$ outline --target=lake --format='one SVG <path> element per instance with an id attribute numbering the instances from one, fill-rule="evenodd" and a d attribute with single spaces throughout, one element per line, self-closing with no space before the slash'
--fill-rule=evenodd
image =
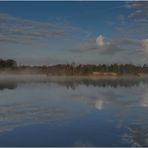
<path id="1" fill-rule="evenodd" d="M 64 77 L 60 78 L 56 77 L 51 78 L 44 76 L 11 76 L 0 76 L 0 146 L 79 146 L 148 146 L 148 77 L 123 77 L 101 78 L 79 77 L 72 77 L 68 78 Z"/>

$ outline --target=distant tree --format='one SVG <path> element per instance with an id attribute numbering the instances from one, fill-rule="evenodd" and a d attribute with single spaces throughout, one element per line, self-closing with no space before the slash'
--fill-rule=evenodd
<path id="1" fill-rule="evenodd" d="M 10 59 L 6 60 L 0 59 L 0 68 L 12 68 L 17 66 L 17 64 L 15 60 Z"/>
<path id="2" fill-rule="evenodd" d="M 16 67 L 17 65 L 16 61 L 11 59 L 7 59 L 9 60 L 6 60 L 6 67 Z"/>

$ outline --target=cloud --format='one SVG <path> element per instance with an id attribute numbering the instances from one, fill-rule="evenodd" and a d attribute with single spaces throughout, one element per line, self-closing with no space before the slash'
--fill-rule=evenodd
<path id="1" fill-rule="evenodd" d="M 147 39 L 125 38 L 111 38 L 105 37 L 102 35 L 95 38 L 97 39 L 93 38 L 90 40 L 86 40 L 77 44 L 75 44 L 72 48 L 68 48 L 65 50 L 70 52 L 68 53 L 73 53 L 76 55 L 80 55 L 77 57 L 77 61 L 78 61 L 82 61 L 82 58 L 88 61 L 92 63 L 117 63 L 115 62 L 124 63 L 144 64 L 147 62 L 148 52 L 148 50 Z M 95 58 L 89 60 L 89 58 L 90 56 Z M 98 38 L 99 42 L 98 45 L 96 41 Z M 79 57 L 81 57 L 81 59 L 79 60 Z M 134 60 L 137 59 L 139 60 Z"/>
<path id="2" fill-rule="evenodd" d="M 78 43 L 73 47 L 71 48 L 65 49 L 67 50 L 71 52 L 71 51 L 74 52 L 86 52 L 98 50 L 98 47 L 95 41 L 96 40 L 86 40 L 86 41 Z"/>
<path id="3" fill-rule="evenodd" d="M 68 49 L 65 49 L 73 52 L 86 52 L 101 51 L 103 48 L 104 50 L 104 48 L 108 43 L 109 42 L 105 41 L 105 37 L 103 35 L 99 35 L 96 39 L 92 38 L 79 43 L 75 45 L 76 46 Z"/>
<path id="4" fill-rule="evenodd" d="M 125 2 L 125 6 L 128 10 L 128 14 L 124 14 L 124 15 L 122 19 L 118 19 L 118 21 L 116 25 L 116 29 L 123 35 L 127 37 L 132 36 L 137 36 L 143 38 L 147 38 L 148 31 L 148 24 L 147 26 L 148 20 L 148 1 L 127 1 L 129 2 Z M 122 22 L 124 21 L 124 23 Z M 124 20 L 123 19 L 124 17 Z"/>
<path id="5" fill-rule="evenodd" d="M 146 10 L 148 7 L 148 2 L 146 1 L 127 1 L 126 3 L 126 7 L 130 9 L 133 9 L 138 10 L 136 9 L 142 10 Z"/>
<path id="6" fill-rule="evenodd" d="M 81 40 L 83 38 L 87 38 L 90 34 L 88 31 L 80 27 L 74 26 L 68 22 L 62 21 L 64 20 L 56 21 L 48 21 L 46 22 L 16 17 L 8 14 L 2 13 L 0 13 L 0 50 L 1 58 L 8 59 L 6 58 L 11 58 L 15 59 L 18 63 L 25 64 L 49 64 L 67 63 L 68 60 L 69 62 L 69 56 L 64 53 L 62 51 L 65 46 L 69 46 L 70 45 L 77 40 Z M 71 58 L 70 61 L 71 63 Z"/>
<path id="7" fill-rule="evenodd" d="M 128 17 L 131 18 L 138 19 L 143 18 L 147 19 L 148 17 L 148 2 L 146 1 L 133 1 L 131 2 L 126 2 L 126 6 L 127 8 L 132 10 L 132 11 L 129 15 Z"/>
<path id="8" fill-rule="evenodd" d="M 0 42 L 13 43 L 30 43 L 35 40 L 39 40 L 44 39 L 49 40 L 47 39 L 53 38 L 66 37 L 73 36 L 78 33 L 81 33 L 86 35 L 88 32 L 80 28 L 76 27 L 73 26 L 66 23 L 60 22 L 62 23 L 50 22 L 43 22 L 35 21 L 27 19 L 20 18 L 12 16 L 8 14 L 0 13 Z"/>
<path id="9" fill-rule="evenodd" d="M 121 52 L 136 50 L 136 48 L 141 48 L 146 46 L 147 40 L 140 40 L 128 38 L 111 39 L 105 39 L 105 37 L 101 35 L 100 35 L 95 39 L 97 40 L 93 39 L 91 40 L 87 40 L 84 42 L 80 43 L 74 47 L 68 50 L 71 50 L 69 51 L 82 52 L 89 52 L 96 51 L 102 54 L 113 54 Z M 137 51 L 139 51 L 138 49 Z"/>
<path id="10" fill-rule="evenodd" d="M 148 39 L 144 39 L 143 41 L 142 39 L 142 44 L 144 48 L 144 52 L 148 54 Z"/>
<path id="11" fill-rule="evenodd" d="M 99 47 L 103 47 L 105 44 L 105 40 L 104 36 L 100 35 L 96 38 L 96 43 Z"/>

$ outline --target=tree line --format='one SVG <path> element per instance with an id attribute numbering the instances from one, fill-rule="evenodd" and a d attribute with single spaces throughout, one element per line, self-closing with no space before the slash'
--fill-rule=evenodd
<path id="1" fill-rule="evenodd" d="M 94 72 L 104 72 L 108 73 L 111 72 L 116 73 L 120 75 L 125 74 L 132 74 L 136 75 L 140 73 L 144 73 L 148 74 L 148 67 L 146 64 L 142 66 L 139 66 L 131 64 L 117 64 L 119 63 L 111 64 L 84 64 L 74 64 L 76 63 L 68 64 L 60 64 L 48 66 L 48 65 L 37 66 L 33 66 L 17 65 L 17 63 L 16 61 L 12 59 L 8 59 L 6 60 L 0 59 L 0 69 L 3 69 L 7 68 L 18 71 L 27 70 L 33 73 L 45 73 L 49 75 L 90 75 Z"/>
<path id="2" fill-rule="evenodd" d="M 0 59 L 0 68 L 12 68 L 17 66 L 17 62 L 16 61 L 12 59 L 8 59 L 6 60 Z"/>
<path id="3" fill-rule="evenodd" d="M 110 73 L 108 72 L 116 73 L 120 75 L 121 74 L 134 74 L 136 75 L 140 73 L 148 73 L 148 67 L 142 66 L 138 66 L 131 64 L 109 64 L 111 65 L 104 64 L 100 64 L 96 65 L 90 64 L 83 65 L 81 64 L 77 65 L 71 64 L 57 64 L 59 65 L 50 66 L 48 70 L 49 74 L 56 74 L 54 73 L 61 75 L 65 73 L 68 75 L 89 75 L 95 72 Z"/>

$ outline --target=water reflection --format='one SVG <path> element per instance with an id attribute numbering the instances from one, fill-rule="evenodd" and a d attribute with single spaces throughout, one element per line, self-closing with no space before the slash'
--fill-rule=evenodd
<path id="1" fill-rule="evenodd" d="M 68 88 L 77 89 L 75 88 L 79 86 L 80 85 L 84 85 L 90 87 L 88 86 L 100 87 L 104 87 L 102 88 L 109 87 L 115 87 L 113 88 L 122 87 L 131 87 L 140 85 L 142 83 L 148 84 L 148 79 L 143 77 L 144 78 L 99 78 L 101 79 L 97 78 L 96 79 L 92 78 L 82 78 L 78 79 L 76 78 L 70 79 L 66 79 L 66 82 L 65 79 L 61 81 L 55 80 L 51 80 L 51 82 L 58 83 L 60 85 L 66 86 Z"/>
<path id="2" fill-rule="evenodd" d="M 17 82 L 0 82 L 0 90 L 9 89 L 16 89 L 17 87 Z"/>
<path id="3" fill-rule="evenodd" d="M 148 118 L 147 114 L 148 110 L 148 78 L 144 77 L 140 78 L 139 77 L 133 78 L 104 78 L 100 79 L 88 78 L 61 78 L 63 79 L 42 77 L 34 78 L 27 77 L 16 79 L 12 78 L 6 79 L 0 79 L 0 135 L 2 139 L 2 133 L 13 132 L 15 129 L 36 124 L 45 124 L 49 128 L 53 128 L 53 124 L 55 127 L 55 131 L 60 128 L 64 128 L 63 136 L 59 138 L 56 137 L 56 142 L 61 140 L 62 138 L 71 139 L 67 142 L 67 146 L 113 146 L 112 143 L 116 146 L 148 146 Z M 58 146 L 55 144 L 47 143 L 47 146 Z M 104 138 L 104 141 L 96 137 Z M 67 131 L 72 134 L 66 135 Z M 105 138 L 112 139 L 112 141 L 109 141 Z M 59 145 L 66 146 L 61 144 L 59 141 Z M 6 142 L 3 146 L 7 146 Z M 75 132 L 79 133 L 77 136 Z M 1 146 L 1 139 L 0 144 Z"/>
<path id="4" fill-rule="evenodd" d="M 79 95 L 75 95 L 73 96 L 75 99 L 82 100 L 90 105 L 95 107 L 96 109 L 101 110 L 109 105 L 110 106 L 117 107 L 121 109 L 124 108 L 122 109 L 128 108 L 141 106 L 139 107 L 148 107 L 148 96 L 147 89 L 143 88 L 144 89 L 139 92 L 135 92 L 136 90 L 138 91 L 137 88 L 131 89 L 130 91 L 126 89 L 120 89 L 122 88 L 115 90 L 110 88 L 110 89 L 104 91 L 102 88 L 100 91 L 99 89 L 97 94 L 94 93 L 93 95 L 87 94 L 87 93 Z M 131 97 L 129 98 L 128 99 L 128 94 Z"/>
<path id="5" fill-rule="evenodd" d="M 17 86 L 17 84 L 21 83 L 53 83 L 64 86 L 67 88 L 70 88 L 74 90 L 75 90 L 77 86 L 84 85 L 88 87 L 90 86 L 99 87 L 103 87 L 103 88 L 107 87 L 111 87 L 115 88 L 120 87 L 131 87 L 138 86 L 142 83 L 148 85 L 148 77 L 116 77 L 101 78 L 89 77 L 68 77 L 70 78 L 62 77 L 52 77 L 40 76 L 32 76 L 29 75 L 25 76 L 12 76 L 0 77 L 0 90 L 7 89 L 15 89 Z"/>
<path id="6" fill-rule="evenodd" d="M 143 125 L 141 126 L 130 126 L 128 127 L 129 131 L 129 133 L 124 134 L 123 137 L 123 141 L 127 142 L 131 144 L 131 146 L 148 146 L 148 128 L 146 124 L 145 126 Z"/>
<path id="7" fill-rule="evenodd" d="M 66 119 L 67 117 L 72 116 L 72 113 L 64 108 L 49 107 L 37 106 L 33 106 L 33 104 L 26 104 L 22 103 L 24 104 L 13 104 L 7 105 L 9 104 L 1 105 L 0 108 L 0 132 L 3 132 L 12 130 L 17 127 L 29 124 L 40 123 L 52 122 L 53 121 Z"/>

